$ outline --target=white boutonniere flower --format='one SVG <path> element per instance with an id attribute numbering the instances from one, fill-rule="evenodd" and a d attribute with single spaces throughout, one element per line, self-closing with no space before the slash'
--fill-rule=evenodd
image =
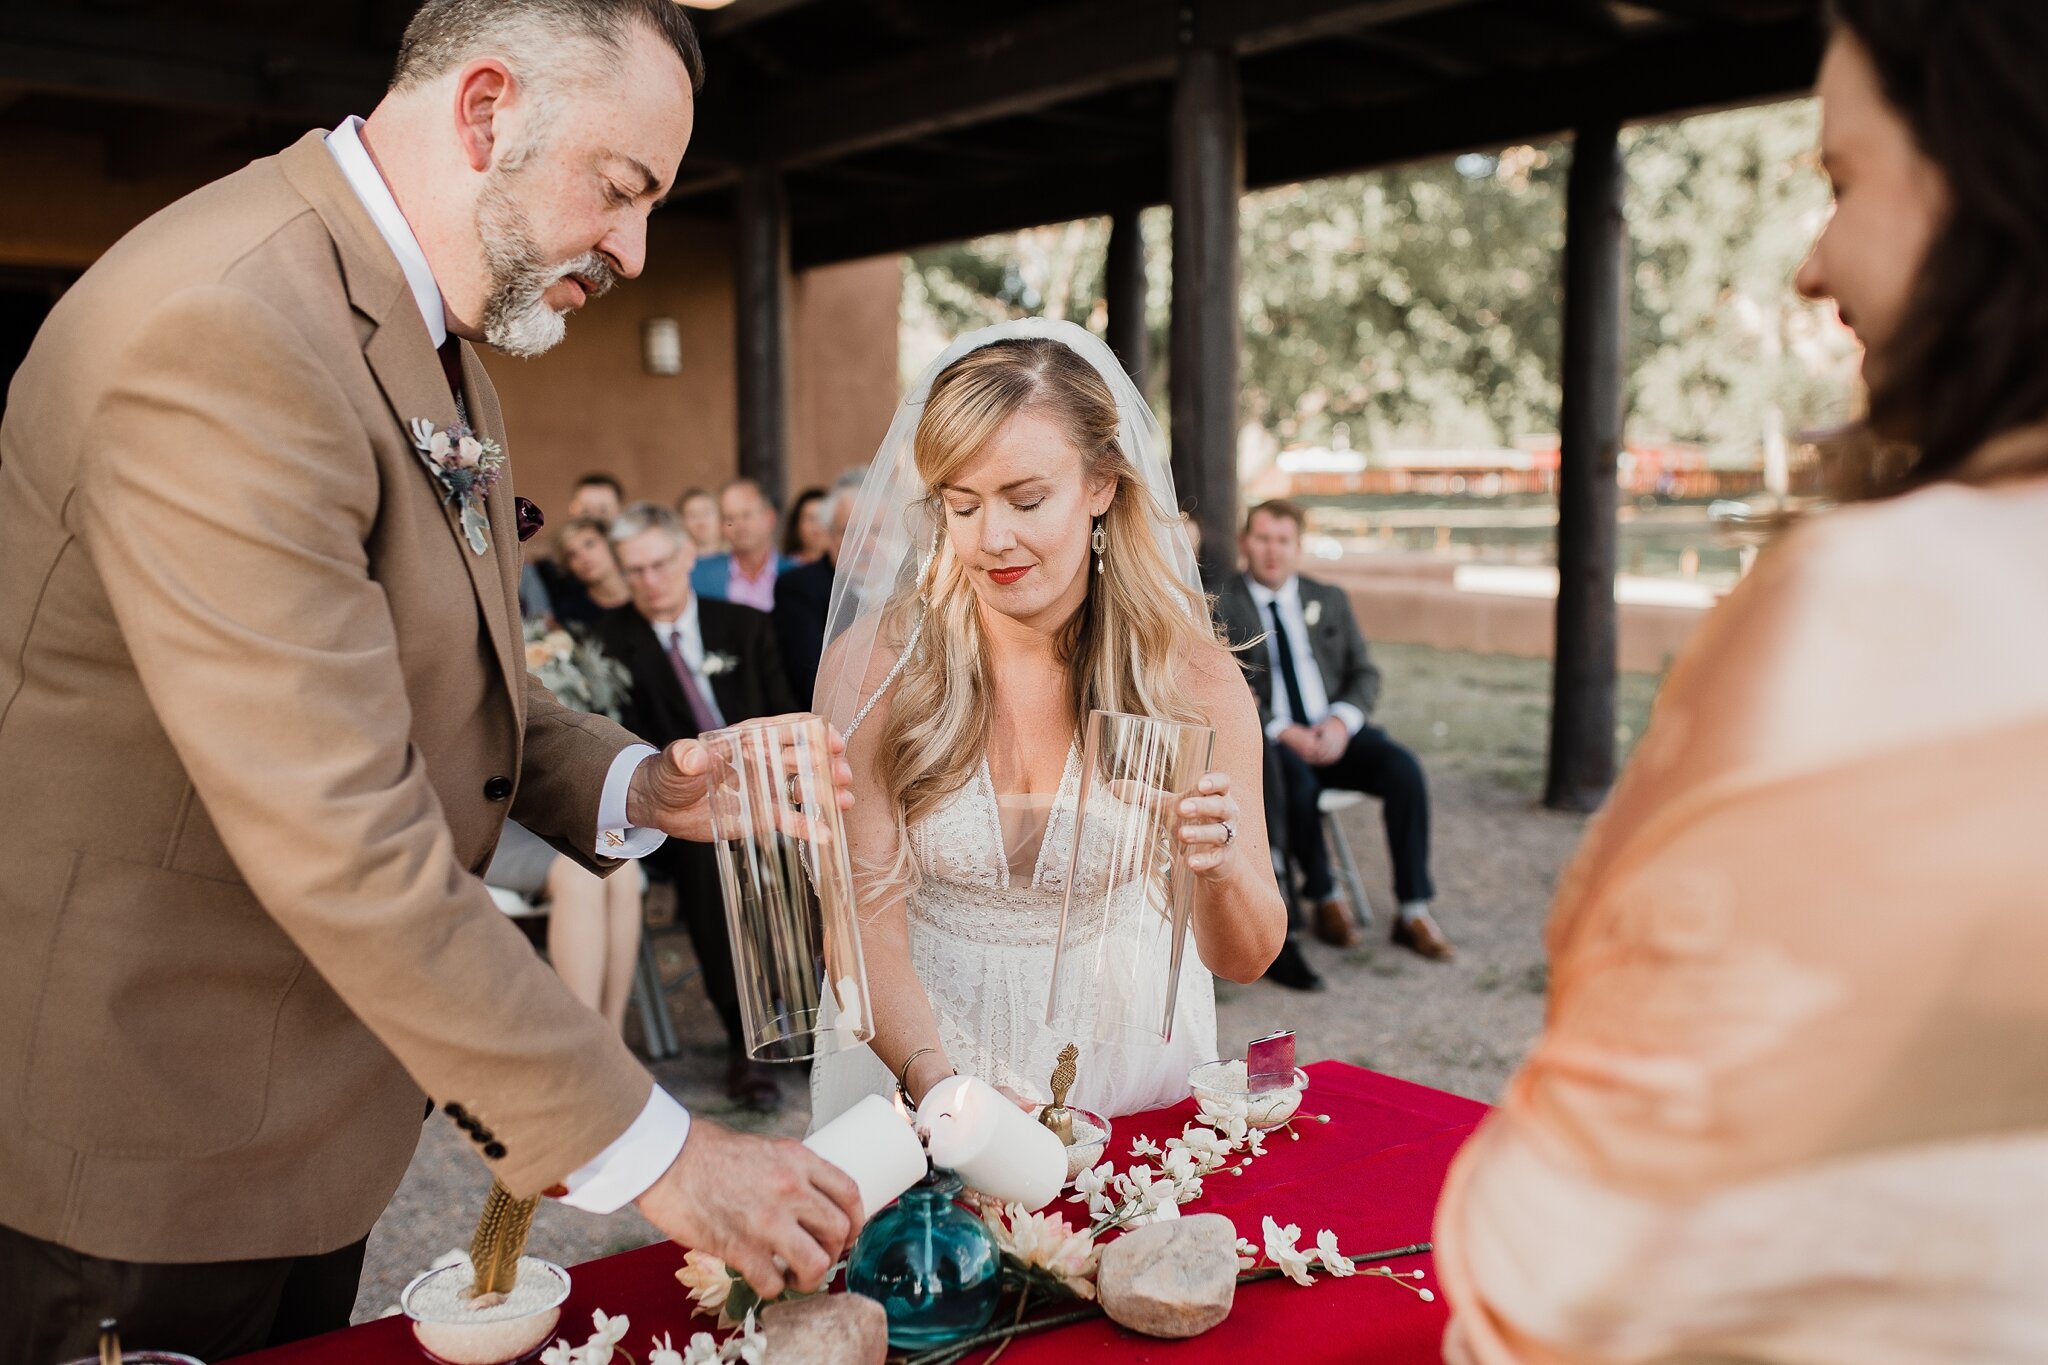
<path id="1" fill-rule="evenodd" d="M 1319 622 L 1322 615 L 1322 602 L 1318 600 L 1313 600 L 1305 604 L 1304 611 L 1304 620 L 1307 627 L 1314 628 Z"/>
<path id="2" fill-rule="evenodd" d="M 409 426 L 415 449 L 442 489 L 444 502 L 458 509 L 462 531 L 472 551 L 480 556 L 490 548 L 487 497 L 505 470 L 506 459 L 498 442 L 479 436 L 461 419 L 442 429 L 427 419 L 414 419 Z"/>
<path id="3" fill-rule="evenodd" d="M 707 680 L 737 669 L 739 662 L 736 656 L 721 652 L 709 652 L 705 655 L 699 671 Z"/>

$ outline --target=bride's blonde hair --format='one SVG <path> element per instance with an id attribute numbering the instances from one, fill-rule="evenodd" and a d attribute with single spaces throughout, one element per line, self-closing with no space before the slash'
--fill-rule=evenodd
<path id="1" fill-rule="evenodd" d="M 1175 510 L 1158 506 L 1118 440 L 1118 407 L 1108 384 L 1088 361 L 1058 340 L 1013 337 L 973 350 L 946 368 L 933 382 L 913 440 L 916 470 L 929 491 L 948 481 L 1020 411 L 1052 419 L 1081 454 L 1083 481 L 1114 480 L 1114 494 L 1101 523 L 1106 535 L 1102 573 L 1085 568 L 1089 591 L 1058 643 L 1077 718 L 1097 708 L 1199 723 L 1202 719 L 1179 681 L 1194 651 L 1219 642 L 1206 596 L 1180 579 L 1162 550 L 1156 530 Z M 877 747 L 878 776 L 903 832 L 966 783 L 985 751 L 993 706 L 978 600 L 963 566 L 941 532 L 929 567 L 891 606 L 887 637 L 905 639 L 919 610 L 926 612 L 923 631 L 903 669 Z M 945 524 L 935 491 L 927 495 L 932 526 Z"/>

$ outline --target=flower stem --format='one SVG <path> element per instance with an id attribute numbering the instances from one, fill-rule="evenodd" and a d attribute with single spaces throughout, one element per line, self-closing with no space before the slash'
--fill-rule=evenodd
<path id="1" fill-rule="evenodd" d="M 1090 1306 L 1026 1323 L 992 1328 L 972 1337 L 925 1354 L 907 1358 L 902 1365 L 947 1365 L 979 1347 L 1006 1341 L 1014 1337 L 1027 1335 L 1101 1317 L 1103 1313 L 1099 1306 Z"/>
<path id="2" fill-rule="evenodd" d="M 1423 1242 L 1403 1247 L 1348 1257 L 1354 1265 L 1365 1265 L 1433 1251 L 1433 1243 Z M 1275 1267 L 1243 1273 L 1237 1278 L 1240 1285 L 1284 1277 L 1285 1271 Z"/>

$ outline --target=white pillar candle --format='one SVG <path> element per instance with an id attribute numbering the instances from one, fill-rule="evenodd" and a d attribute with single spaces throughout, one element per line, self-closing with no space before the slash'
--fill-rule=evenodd
<path id="1" fill-rule="evenodd" d="M 926 1175 L 926 1154 L 913 1126 L 897 1108 L 880 1096 L 870 1095 L 806 1139 L 804 1146 L 854 1179 L 860 1191 L 867 1220 Z"/>
<path id="2" fill-rule="evenodd" d="M 967 1186 L 989 1196 L 1034 1212 L 1048 1205 L 1065 1184 L 1066 1149 L 1058 1137 L 991 1086 L 979 1079 L 955 1076 L 943 1079 L 927 1093 L 918 1110 L 918 1124 L 929 1133 L 928 1147 L 933 1165 L 954 1171 Z"/>

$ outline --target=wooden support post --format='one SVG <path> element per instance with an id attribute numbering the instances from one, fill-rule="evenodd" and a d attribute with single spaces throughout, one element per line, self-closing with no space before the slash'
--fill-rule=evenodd
<path id="1" fill-rule="evenodd" d="M 1549 758 L 1544 804 L 1554 809 L 1589 811 L 1600 805 L 1614 779 L 1618 654 L 1615 582 L 1617 556 L 1617 466 L 1625 417 L 1626 231 L 1623 213 L 1624 173 L 1616 123 L 1582 126 L 1576 135 L 1568 181 L 1557 544 L 1559 577 Z"/>
<path id="2" fill-rule="evenodd" d="M 1179 497 L 1193 506 L 1202 536 L 1203 579 L 1213 592 L 1235 566 L 1241 321 L 1239 311 L 1240 265 L 1239 206 L 1245 183 L 1242 101 L 1235 56 L 1227 51 L 1191 46 L 1181 53 L 1172 113 L 1171 148 L 1171 203 L 1173 211 L 1173 259 L 1170 364 L 1172 464 Z"/>
<path id="3" fill-rule="evenodd" d="M 1146 387 L 1149 358 L 1146 259 L 1139 208 L 1131 205 L 1113 214 L 1105 265 L 1105 298 L 1107 314 L 1107 342 L 1140 392 Z"/>
<path id="4" fill-rule="evenodd" d="M 741 170 L 736 188 L 735 327 L 739 475 L 756 480 L 773 506 L 781 510 L 787 494 L 788 368 L 789 219 L 781 172 L 773 167 L 750 165 Z"/>

